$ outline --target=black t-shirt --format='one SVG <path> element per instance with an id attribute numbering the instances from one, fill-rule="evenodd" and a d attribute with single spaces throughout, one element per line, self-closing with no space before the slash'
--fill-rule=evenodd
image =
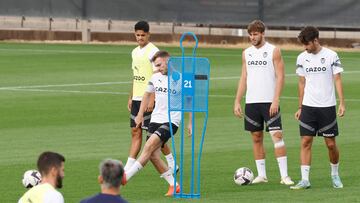
<path id="1" fill-rule="evenodd" d="M 115 195 L 105 194 L 100 193 L 96 195 L 82 200 L 81 199 L 80 203 L 129 203 L 119 195 Z"/>

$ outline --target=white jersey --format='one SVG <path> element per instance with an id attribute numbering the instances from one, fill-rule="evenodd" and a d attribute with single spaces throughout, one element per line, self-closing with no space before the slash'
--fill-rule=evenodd
<path id="1" fill-rule="evenodd" d="M 27 191 L 20 199 L 17 203 L 64 203 L 64 200 L 62 194 L 56 190 L 53 186 L 48 183 L 44 183 L 36 186 Z"/>
<path id="2" fill-rule="evenodd" d="M 168 90 L 169 92 L 168 83 L 168 76 L 163 74 L 159 72 L 160 73 L 157 73 L 153 74 L 149 82 L 147 92 L 151 93 L 155 92 L 155 107 L 151 115 L 151 123 L 165 123 L 169 122 L 168 115 Z M 171 122 L 177 126 L 179 126 L 181 119 L 181 113 L 176 111 L 172 111 L 171 114 Z M 180 94 L 181 87 L 181 83 L 179 83 L 179 87 L 178 88 L 176 87 L 170 91 L 174 94 Z"/>
<path id="3" fill-rule="evenodd" d="M 304 76 L 306 81 L 305 84 L 304 95 L 302 103 L 304 105 L 314 107 L 328 107 L 336 105 L 336 100 L 333 75 L 334 75 L 343 71 L 340 60 L 336 52 L 324 47 L 323 46 L 319 53 L 315 54 L 312 54 L 305 51 L 300 54 L 297 59 L 297 66 L 296 73 L 300 76 Z"/>
<path id="4" fill-rule="evenodd" d="M 273 100 L 275 92 L 276 82 L 275 70 L 273 62 L 273 53 L 275 46 L 267 42 L 260 48 L 256 48 L 254 45 L 250 47 L 245 50 L 245 59 L 247 75 L 247 80 L 246 103 L 271 103 Z"/>

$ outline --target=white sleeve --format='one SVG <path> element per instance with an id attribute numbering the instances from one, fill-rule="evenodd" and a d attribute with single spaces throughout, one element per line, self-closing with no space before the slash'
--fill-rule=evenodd
<path id="1" fill-rule="evenodd" d="M 296 74 L 299 76 L 305 76 L 305 73 L 303 67 L 303 60 L 300 54 L 297 58 L 296 67 Z"/>
<path id="2" fill-rule="evenodd" d="M 331 67 L 334 75 L 336 74 L 344 71 L 341 64 L 340 60 L 337 54 L 335 54 L 332 61 Z"/>
<path id="3" fill-rule="evenodd" d="M 152 76 L 149 82 L 148 81 L 148 86 L 146 92 L 152 93 L 155 92 L 155 88 L 153 82 L 153 78 Z"/>
<path id="4" fill-rule="evenodd" d="M 156 47 L 155 47 L 150 51 L 149 58 L 150 62 L 151 60 L 156 53 L 157 52 L 160 50 Z M 157 71 L 158 70 L 157 66 L 156 68 L 153 62 L 152 65 L 153 71 Z"/>
<path id="5" fill-rule="evenodd" d="M 64 199 L 61 193 L 57 191 L 49 191 L 49 192 L 45 194 L 44 199 L 44 203 L 64 203 Z"/>

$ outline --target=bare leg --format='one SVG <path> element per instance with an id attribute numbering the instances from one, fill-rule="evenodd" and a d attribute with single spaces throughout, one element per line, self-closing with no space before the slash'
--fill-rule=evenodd
<path id="1" fill-rule="evenodd" d="M 258 131 L 256 132 L 251 132 L 253 143 L 253 151 L 255 160 L 264 159 L 265 159 L 265 150 L 263 144 L 263 133 L 262 131 Z"/>
<path id="2" fill-rule="evenodd" d="M 301 139 L 301 152 L 300 157 L 301 161 L 301 165 L 306 165 L 310 166 L 311 164 L 311 150 L 312 146 L 313 138 L 312 136 L 302 136 Z"/>
<path id="3" fill-rule="evenodd" d="M 139 153 L 141 149 L 142 139 L 142 129 L 140 128 L 131 128 L 131 133 L 132 137 L 131 142 L 131 146 L 129 152 L 129 157 L 136 159 L 136 158 Z"/>
<path id="4" fill-rule="evenodd" d="M 335 137 L 330 137 L 332 138 L 325 137 L 325 142 L 328 149 L 329 157 L 331 163 L 333 164 L 337 164 L 339 161 L 339 151 L 336 144 Z"/>

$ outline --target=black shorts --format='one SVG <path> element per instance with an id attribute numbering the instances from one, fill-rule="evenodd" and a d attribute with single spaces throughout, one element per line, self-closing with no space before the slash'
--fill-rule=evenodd
<path id="1" fill-rule="evenodd" d="M 329 107 L 311 107 L 303 105 L 302 104 L 302 108 L 300 118 L 300 135 L 303 136 L 305 135 L 316 136 L 316 135 L 326 137 L 333 137 L 338 135 L 338 127 L 336 117 L 336 108 L 335 106 Z"/>
<path id="2" fill-rule="evenodd" d="M 170 137 L 171 139 L 170 128 L 168 121 L 167 123 L 150 123 L 148 133 L 150 134 L 147 136 L 147 140 L 152 134 L 157 134 L 162 141 L 164 145 L 168 140 Z M 172 127 L 173 134 L 174 136 L 177 131 L 178 127 L 174 124 L 172 122 Z"/>
<path id="3" fill-rule="evenodd" d="M 281 122 L 280 107 L 278 112 L 275 116 L 271 117 L 270 118 L 269 112 L 269 108 L 270 110 L 271 103 L 252 103 L 250 104 L 246 104 L 245 107 L 245 120 L 244 118 L 245 126 L 245 130 L 250 132 L 263 131 L 264 127 L 264 121 L 266 124 L 266 130 L 267 132 L 271 131 L 282 130 L 282 124 Z"/>
<path id="4" fill-rule="evenodd" d="M 136 127 L 135 118 L 137 115 L 140 108 L 141 102 L 142 101 L 135 101 L 133 100 L 132 102 L 130 118 L 130 126 L 131 128 L 135 128 Z M 147 130 L 148 130 L 149 125 L 151 117 L 151 113 L 153 112 L 144 112 L 144 121 L 141 127 L 142 129 Z"/>

